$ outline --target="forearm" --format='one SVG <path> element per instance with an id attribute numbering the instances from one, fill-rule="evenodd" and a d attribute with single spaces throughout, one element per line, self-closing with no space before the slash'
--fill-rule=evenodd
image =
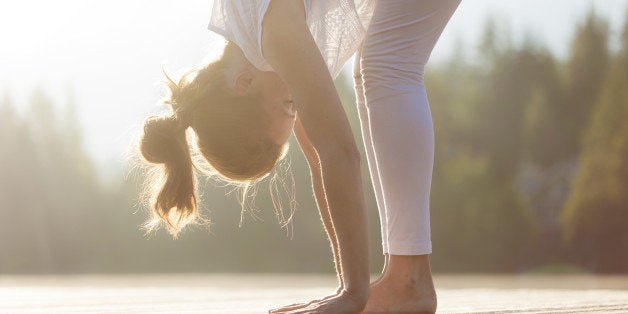
<path id="1" fill-rule="evenodd" d="M 351 292 L 368 293 L 369 278 L 368 237 L 368 224 L 365 209 L 360 172 L 359 160 L 354 158 L 339 158 L 334 158 L 321 157 L 321 173 L 323 185 L 331 219 L 338 243 L 341 270 L 343 275 L 345 289 Z"/>
<path id="2" fill-rule="evenodd" d="M 294 132 L 302 151 L 307 161 L 310 171 L 312 181 L 312 185 L 318 209 L 331 245 L 334 259 L 334 264 L 340 283 L 340 288 L 344 288 L 344 284 L 340 262 L 340 258 L 337 239 L 332 223 L 326 196 L 325 195 L 320 164 L 320 159 L 310 140 L 304 130 L 298 115 L 297 116 Z"/>
<path id="3" fill-rule="evenodd" d="M 334 259 L 334 263 L 339 280 L 341 288 L 344 287 L 344 281 L 341 268 L 337 237 L 332 222 L 331 217 L 324 190 L 320 165 L 320 161 L 312 161 L 319 163 L 314 166 L 310 165 L 311 170 L 312 184 L 318 208 L 327 234 L 332 247 L 332 251 Z"/>

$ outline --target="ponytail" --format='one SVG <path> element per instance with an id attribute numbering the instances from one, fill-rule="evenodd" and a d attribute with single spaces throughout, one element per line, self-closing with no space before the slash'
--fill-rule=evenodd
<path id="1" fill-rule="evenodd" d="M 199 215 L 197 205 L 196 180 L 186 135 L 187 125 L 180 120 L 175 114 L 164 116 L 151 116 L 145 121 L 140 142 L 140 151 L 145 160 L 151 163 L 162 165 L 163 169 L 159 182 L 152 184 L 160 188 L 154 193 L 150 204 L 153 214 L 146 226 L 149 231 L 155 228 L 160 221 L 164 222 L 168 231 L 176 238 L 180 230 L 187 224 L 197 219 Z"/>

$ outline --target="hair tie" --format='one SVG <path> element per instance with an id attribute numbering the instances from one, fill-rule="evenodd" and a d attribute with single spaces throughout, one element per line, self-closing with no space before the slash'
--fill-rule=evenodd
<path id="1" fill-rule="evenodd" d="M 185 130 L 189 127 L 191 126 L 192 118 L 190 113 L 183 110 L 175 110 L 174 113 L 174 118 L 177 122 L 181 130 Z"/>

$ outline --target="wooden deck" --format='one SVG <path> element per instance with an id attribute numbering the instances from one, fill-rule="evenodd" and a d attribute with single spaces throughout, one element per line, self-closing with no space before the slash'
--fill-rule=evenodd
<path id="1" fill-rule="evenodd" d="M 335 278 L 328 276 L 304 275 L 235 275 L 191 274 L 185 275 L 20 276 L 0 276 L 0 313 L 218 313 L 265 313 L 268 309 L 326 294 L 335 287 Z M 595 276 L 542 276 L 440 275 L 435 277 L 439 299 L 439 313 L 580 313 L 584 312 L 601 313 L 628 313 L 628 276 L 599 277 Z"/>

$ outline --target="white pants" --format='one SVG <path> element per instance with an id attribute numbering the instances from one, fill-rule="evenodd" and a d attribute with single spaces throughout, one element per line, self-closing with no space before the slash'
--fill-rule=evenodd
<path id="1" fill-rule="evenodd" d="M 375 193 L 381 224 L 383 253 L 398 255 L 422 255 L 431 253 L 429 202 L 434 153 L 434 133 L 429 105 L 423 81 L 424 67 L 432 50 L 449 19 L 461 0 L 376 0 L 374 13 L 362 46 L 357 55 L 354 67 L 354 75 L 358 109 L 369 168 Z"/>

